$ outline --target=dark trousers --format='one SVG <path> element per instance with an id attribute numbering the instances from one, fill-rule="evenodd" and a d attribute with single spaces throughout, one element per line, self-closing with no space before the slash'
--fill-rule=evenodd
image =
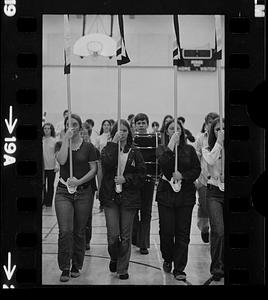
<path id="1" fill-rule="evenodd" d="M 141 208 L 137 210 L 134 220 L 133 225 L 133 230 L 132 234 L 133 242 L 140 248 L 149 248 L 150 246 L 150 232 L 151 220 L 152 206 L 154 191 L 155 183 L 152 179 L 151 181 L 145 181 L 145 183 L 141 190 Z"/>
<path id="2" fill-rule="evenodd" d="M 52 204 L 54 193 L 54 185 L 55 177 L 56 173 L 55 173 L 54 169 L 50 170 L 44 170 L 44 199 L 43 204 L 47 206 L 52 206 Z"/>
<path id="3" fill-rule="evenodd" d="M 192 214 L 193 206 L 171 207 L 164 206 L 158 203 L 159 221 L 160 248 L 162 254 L 162 258 L 169 263 L 174 262 L 174 268 L 173 272 L 175 276 L 179 272 L 183 272 L 187 264 L 188 256 L 188 247 L 190 240 L 190 234 Z"/>
<path id="4" fill-rule="evenodd" d="M 114 202 L 111 207 L 104 207 L 107 231 L 108 248 L 108 252 L 110 256 L 112 261 L 117 261 L 117 272 L 120 276 L 120 274 L 125 274 L 128 272 L 129 262 L 131 254 L 131 241 L 133 221 L 136 210 L 137 209 L 125 208 L 118 204 Z"/>
<path id="5" fill-rule="evenodd" d="M 95 194 L 95 190 L 93 193 L 92 191 L 92 198 L 93 200 L 89 203 L 91 204 L 90 207 L 88 219 L 86 226 L 85 237 L 86 235 L 86 243 L 89 244 L 91 240 L 92 234 L 92 213 L 94 201 Z"/>
<path id="6" fill-rule="evenodd" d="M 224 196 L 224 192 L 220 191 L 217 187 L 212 185 L 208 185 L 207 194 L 207 201 L 209 217 L 210 225 L 211 229 L 210 238 L 210 244 L 211 262 L 210 271 L 212 275 L 219 274 L 224 275 L 224 229 L 223 214 Z"/>
<path id="7" fill-rule="evenodd" d="M 73 194 L 69 194 L 66 188 L 60 187 L 58 185 L 55 198 L 55 206 L 57 219 L 59 228 L 58 247 L 58 262 L 60 270 L 65 270 L 70 268 L 71 262 L 79 269 L 82 269 L 85 251 L 85 230 L 92 200 L 92 192 L 90 186 Z"/>
<path id="8" fill-rule="evenodd" d="M 198 201 L 197 220 L 197 225 L 200 231 L 205 233 L 209 231 L 209 220 L 207 206 L 207 199 L 206 195 L 207 187 L 204 185 L 203 185 L 197 189 L 198 197 Z"/>

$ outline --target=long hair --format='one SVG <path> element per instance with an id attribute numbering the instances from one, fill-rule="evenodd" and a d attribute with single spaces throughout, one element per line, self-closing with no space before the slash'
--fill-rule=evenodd
<path id="1" fill-rule="evenodd" d="M 201 131 L 199 132 L 204 133 L 205 133 L 206 130 L 205 129 L 206 123 L 205 122 L 202 124 Z"/>
<path id="2" fill-rule="evenodd" d="M 170 115 L 166 115 L 163 120 L 162 123 L 160 131 L 162 133 L 166 132 L 165 131 L 165 122 L 167 118 L 169 118 L 173 119 L 174 118 Z"/>
<path id="3" fill-rule="evenodd" d="M 81 131 L 82 127 L 82 122 L 80 116 L 76 114 L 71 114 L 71 118 L 75 119 L 79 124 L 79 128 Z M 68 120 L 68 116 L 67 116 L 64 121 L 64 130 L 66 133 L 67 129 L 66 125 Z"/>
<path id="4" fill-rule="evenodd" d="M 110 133 L 111 131 L 112 125 L 110 121 L 111 120 L 106 119 L 102 121 L 100 132 L 100 136 L 104 131 L 103 130 L 103 126 L 105 122 L 108 122 L 110 126 Z"/>
<path id="5" fill-rule="evenodd" d="M 179 120 L 177 120 L 177 123 L 181 130 L 180 140 L 179 147 L 181 146 L 182 147 L 186 144 L 185 139 L 186 141 L 185 137 L 185 133 L 184 128 Z M 169 128 L 170 124 L 174 122 L 174 119 L 171 120 L 166 124 L 165 129 L 165 133 L 168 137 L 167 130 L 168 132 L 168 126 Z M 169 139 L 166 144 L 167 145 L 169 141 Z"/>
<path id="6" fill-rule="evenodd" d="M 153 127 L 158 126 L 159 128 L 159 123 L 157 121 L 153 121 L 151 125 Z"/>
<path id="7" fill-rule="evenodd" d="M 210 121 L 208 120 L 214 120 L 218 118 L 219 118 L 219 114 L 218 114 L 214 112 L 212 112 L 208 113 L 205 117 L 205 122 L 206 124 Z"/>
<path id="8" fill-rule="evenodd" d="M 211 124 L 210 131 L 209 129 L 208 142 L 208 147 L 210 151 L 212 150 L 216 142 L 217 138 L 214 131 L 216 125 L 219 124 L 220 120 L 220 118 L 216 118 L 216 120 L 215 118 Z"/>
<path id="9" fill-rule="evenodd" d="M 133 142 L 133 139 L 131 131 L 129 124 L 126 120 L 122 119 L 120 120 L 120 124 L 125 125 L 123 126 L 127 127 L 128 131 L 127 144 L 128 147 L 131 147 Z M 118 120 L 113 126 L 111 132 L 111 138 L 112 140 L 118 130 Z"/>
<path id="10" fill-rule="evenodd" d="M 45 123 L 42 127 L 42 138 L 44 135 L 44 127 L 46 126 L 50 126 L 51 132 L 51 136 L 54 137 L 55 137 L 55 129 L 52 123 Z"/>

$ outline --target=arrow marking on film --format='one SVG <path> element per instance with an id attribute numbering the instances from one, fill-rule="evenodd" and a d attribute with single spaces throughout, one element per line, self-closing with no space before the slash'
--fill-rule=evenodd
<path id="1" fill-rule="evenodd" d="M 6 268 L 5 264 L 3 267 L 6 274 L 8 280 L 10 280 L 12 277 L 16 267 L 16 266 L 15 264 L 11 270 L 11 254 L 12 253 L 8 252 L 8 268 Z"/>
<path id="2" fill-rule="evenodd" d="M 10 106 L 9 111 L 9 120 L 5 119 L 5 122 L 7 127 L 10 134 L 12 133 L 16 125 L 17 121 L 17 119 L 15 119 L 13 123 L 12 118 L 12 112 L 13 114 L 12 106 Z"/>
<path id="3" fill-rule="evenodd" d="M 16 288 L 12 285 L 10 287 L 5 284 L 3 284 L 3 289 L 10 289 L 8 288 L 12 289 Z"/>

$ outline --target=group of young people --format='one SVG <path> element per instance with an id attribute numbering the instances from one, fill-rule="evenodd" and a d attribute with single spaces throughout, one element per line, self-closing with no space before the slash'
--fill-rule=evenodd
<path id="1" fill-rule="evenodd" d="M 223 205 L 224 197 L 224 134 L 222 122 L 216 113 L 210 113 L 206 116 L 203 131 L 196 139 L 184 128 L 182 119 L 175 120 L 171 115 L 165 117 L 160 131 L 149 132 L 149 117 L 144 113 L 140 113 L 126 120 L 121 119 L 119 124 L 110 120 L 103 120 L 100 134 L 93 143 L 90 139 L 92 132 L 92 122 L 83 122 L 77 114 L 71 114 L 71 125 L 67 115 L 64 120 L 64 127 L 60 134 L 60 139 L 49 143 L 55 159 L 55 166 L 49 166 L 54 170 L 59 169 L 59 181 L 55 196 L 55 208 L 59 228 L 58 247 L 58 262 L 61 272 L 60 281 L 64 282 L 80 276 L 86 249 L 88 249 L 92 232 L 92 210 L 95 193 L 100 202 L 100 206 L 104 211 L 106 221 L 108 252 L 110 256 L 109 271 L 117 274 L 120 280 L 129 279 L 129 264 L 131 253 L 131 243 L 139 247 L 142 255 L 149 255 L 151 214 L 155 186 L 157 185 L 155 200 L 158 206 L 159 222 L 160 248 L 163 260 L 163 270 L 174 275 L 175 280 L 186 280 L 185 268 L 187 264 L 191 225 L 192 213 L 198 195 L 198 225 L 203 240 L 210 243 L 211 262 L 210 271 L 214 280 L 220 280 L 224 275 L 223 249 L 224 245 Z M 154 147 L 155 155 L 159 171 L 152 175 L 148 168 L 147 159 L 136 137 L 140 135 L 145 137 L 152 134 L 156 135 Z M 43 126 L 43 147 L 53 134 L 53 125 L 46 122 Z M 71 144 L 73 177 L 70 176 L 69 148 Z M 158 134 L 161 138 L 159 144 Z"/>

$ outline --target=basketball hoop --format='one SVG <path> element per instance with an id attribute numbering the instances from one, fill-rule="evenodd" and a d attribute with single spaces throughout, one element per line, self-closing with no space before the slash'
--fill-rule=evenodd
<path id="1" fill-rule="evenodd" d="M 81 37 L 80 39 L 75 42 L 73 49 L 74 54 L 85 57 L 89 55 L 94 56 L 92 57 L 103 56 L 114 56 L 116 53 L 116 41 L 107 35 L 95 33 L 96 34 L 91 34 Z"/>

